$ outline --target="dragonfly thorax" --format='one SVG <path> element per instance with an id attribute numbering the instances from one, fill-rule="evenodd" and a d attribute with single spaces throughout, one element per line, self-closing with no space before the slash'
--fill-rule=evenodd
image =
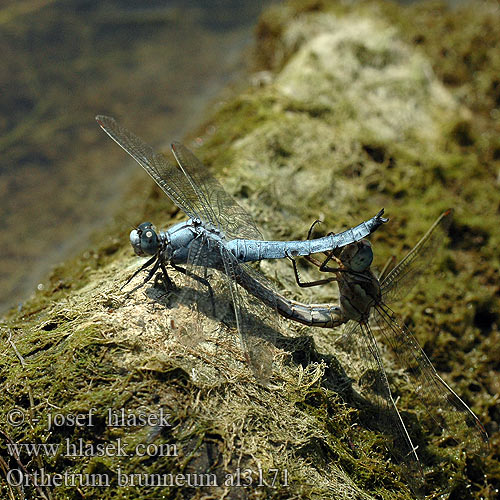
<path id="1" fill-rule="evenodd" d="M 176 264 L 185 264 L 196 255 L 200 256 L 208 252 L 214 251 L 218 245 L 222 244 L 222 233 L 211 225 L 203 222 L 198 219 L 194 218 L 178 223 L 166 230 L 159 233 L 160 249 L 163 260 Z M 211 258 L 205 262 L 212 261 L 216 262 L 220 257 L 220 251 L 215 251 Z"/>
<path id="2" fill-rule="evenodd" d="M 342 312 L 346 318 L 358 321 L 367 321 L 369 317 L 371 308 L 373 306 L 381 300 L 380 283 L 370 269 L 373 258 L 373 252 L 370 243 L 366 240 L 362 240 L 345 246 L 340 255 L 340 259 L 345 270 L 340 276 L 339 282 L 340 299 Z"/>
<path id="3" fill-rule="evenodd" d="M 197 218 L 192 218 L 191 221 L 195 229 L 196 229 L 200 232 L 204 232 L 208 233 L 213 236 L 217 236 L 218 238 L 222 238 L 222 234 L 221 229 L 210 223 L 201 221 L 201 220 Z"/>
<path id="4" fill-rule="evenodd" d="M 132 230 L 130 234 L 130 241 L 135 253 L 140 256 L 149 255 L 155 255 L 160 247 L 160 241 L 152 223 L 148 222 L 144 222 L 137 227 L 137 229 Z"/>
<path id="5" fill-rule="evenodd" d="M 375 305 L 380 302 L 381 298 L 380 285 L 378 280 L 369 268 L 363 272 L 346 272 L 341 274 L 339 281 L 340 302 L 342 313 L 347 319 L 358 321 L 368 321 L 371 309 Z"/>

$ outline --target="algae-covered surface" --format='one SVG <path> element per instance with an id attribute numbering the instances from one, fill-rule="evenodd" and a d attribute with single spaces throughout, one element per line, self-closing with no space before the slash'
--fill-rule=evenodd
<path id="1" fill-rule="evenodd" d="M 373 215 L 383 206 L 391 220 L 371 237 L 379 269 L 390 255 L 403 256 L 444 209 L 454 207 L 453 223 L 431 266 L 404 301 L 392 306 L 413 332 L 441 375 L 473 409 L 491 435 L 488 456 L 474 456 L 460 444 L 444 437 L 424 417 L 418 421 L 405 373 L 386 356 L 389 379 L 397 383 L 395 396 L 421 456 L 425 479 L 420 494 L 429 498 L 497 499 L 499 483 L 499 277 L 500 55 L 495 43 L 500 38 L 500 13 L 497 2 L 478 2 L 452 11 L 439 2 L 404 8 L 385 2 L 290 2 L 265 12 L 256 30 L 256 56 L 249 88 L 219 104 L 199 132 L 197 154 L 256 220 L 266 236 L 278 239 L 302 239 L 315 218 L 324 220 L 317 232 L 339 231 Z M 140 264 L 129 249 L 126 228 L 108 228 L 83 255 L 56 268 L 49 287 L 3 319 L 0 374 L 2 389 L 0 411 L 2 498 L 262 498 L 415 499 L 414 480 L 393 456 L 391 429 L 377 429 L 377 413 L 368 414 L 351 391 L 345 390 L 347 373 L 356 366 L 333 345 L 342 331 L 305 327 L 274 319 L 276 343 L 268 381 L 259 383 L 245 363 L 231 321 L 216 321 L 201 305 L 199 314 L 149 285 L 129 296 L 119 288 Z M 304 289 L 296 287 L 289 261 L 261 262 L 260 269 L 286 296 L 306 302 L 336 302 L 338 293 L 334 285 Z M 126 208 L 161 227 L 182 219 L 182 215 L 155 187 L 146 201 L 136 198 Z M 35 456 L 11 446 L 22 443 L 53 444 Z M 113 427 L 107 417 L 120 414 L 150 417 Z M 317 278 L 316 270 L 300 263 L 303 279 Z M 55 478 L 56 485 L 45 486 L 41 470 Z M 17 484 L 21 473 L 27 485 Z"/>

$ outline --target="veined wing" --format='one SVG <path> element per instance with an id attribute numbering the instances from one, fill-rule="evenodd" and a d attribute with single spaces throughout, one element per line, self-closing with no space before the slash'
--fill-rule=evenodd
<path id="1" fill-rule="evenodd" d="M 275 328 L 279 327 L 279 321 L 271 313 L 271 309 L 276 309 L 274 294 L 266 295 L 265 306 L 261 297 L 251 294 L 252 287 L 248 285 L 248 281 L 255 280 L 272 290 L 271 285 L 267 285 L 263 276 L 248 265 L 239 263 L 232 253 L 222 248 L 224 268 L 235 311 L 236 324 L 241 345 L 252 370 L 257 380 L 264 384 L 268 383 L 272 372 L 273 352 L 275 341 Z M 246 287 L 240 287 L 237 283 L 246 282 Z"/>
<path id="2" fill-rule="evenodd" d="M 255 224 L 252 217 L 237 203 L 233 197 L 226 192 L 222 186 L 208 171 L 190 150 L 178 142 L 174 142 L 171 147 L 177 161 L 200 201 L 198 207 L 200 216 L 222 230 L 228 239 L 239 238 L 261 240 L 262 236 Z"/>
<path id="3" fill-rule="evenodd" d="M 188 261 L 185 267 L 185 273 L 186 277 L 184 285 L 176 294 L 175 299 L 172 305 L 176 307 L 180 305 L 190 305 L 192 314 L 190 316 L 190 327 L 183 329 L 178 332 L 178 340 L 185 345 L 194 349 L 198 349 L 198 345 L 206 340 L 206 332 L 203 331 L 201 318 L 202 312 L 206 315 L 217 316 L 215 309 L 216 304 L 213 289 L 208 280 L 207 269 L 207 261 L 209 254 L 207 250 L 208 243 L 205 238 L 199 237 L 193 241 L 189 248 Z M 206 280 L 202 283 L 201 279 Z"/>
<path id="4" fill-rule="evenodd" d="M 234 320 L 240 346 L 249 365 L 258 381 L 266 384 L 270 378 L 273 358 L 272 346 L 274 338 L 274 321 L 269 320 L 270 310 L 261 302 L 239 287 L 237 283 L 248 274 L 247 266 L 241 267 L 234 255 L 221 244 L 213 242 L 206 238 L 200 237 L 193 241 L 190 247 L 186 272 L 192 279 L 190 288 L 185 287 L 176 298 L 178 303 L 184 303 L 188 295 L 194 292 L 192 300 L 195 315 L 199 312 L 201 306 L 207 307 L 207 297 L 211 303 L 210 315 L 223 323 L 229 314 Z M 194 328 L 181 337 L 180 341 L 189 346 L 194 347 L 205 340 L 203 333 L 196 325 L 202 321 L 193 320 Z M 212 285 L 217 284 L 215 288 L 207 288 L 199 279 L 208 280 L 207 271 L 210 268 L 214 269 L 210 281 Z M 267 300 L 267 305 L 272 307 L 272 298 Z"/>
<path id="5" fill-rule="evenodd" d="M 405 369 L 412 382 L 414 392 L 424 408 L 440 428 L 446 431 L 458 442 L 464 442 L 470 450 L 476 453 L 483 453 L 487 447 L 488 439 L 486 431 L 477 417 L 467 405 L 446 383 L 437 373 L 430 361 L 411 333 L 403 324 L 396 321 L 394 313 L 384 304 L 375 306 L 372 317 L 382 340 L 389 346 L 400 366 Z"/>
<path id="6" fill-rule="evenodd" d="M 391 391 L 379 346 L 369 324 L 357 322 L 350 320 L 345 327 L 345 334 L 335 343 L 349 357 L 349 364 L 346 368 L 355 381 L 354 387 L 366 401 L 372 403 L 374 407 L 367 409 L 371 415 L 370 425 L 382 431 L 391 433 L 395 439 L 392 453 L 409 468 L 418 471 L 418 474 L 411 474 L 415 482 L 412 486 L 417 486 L 422 472 L 420 462 L 416 450 L 406 426 L 398 410 Z"/>
<path id="7" fill-rule="evenodd" d="M 384 303 L 388 304 L 394 301 L 403 298 L 411 289 L 418 279 L 419 275 L 423 274 L 429 267 L 435 254 L 437 249 L 443 241 L 446 230 L 451 222 L 452 214 L 452 210 L 450 209 L 441 214 L 423 237 L 413 248 L 381 281 L 381 291 Z"/>
<path id="8" fill-rule="evenodd" d="M 191 218 L 201 217 L 203 213 L 199 213 L 200 207 L 200 202 L 198 198 L 198 194 L 193 188 L 190 182 L 185 176 L 181 170 L 168 161 L 168 159 L 162 154 L 157 153 L 141 139 L 117 123 L 113 118 L 101 115 L 95 117 L 99 124 L 108 135 L 143 167 L 170 199 Z"/>

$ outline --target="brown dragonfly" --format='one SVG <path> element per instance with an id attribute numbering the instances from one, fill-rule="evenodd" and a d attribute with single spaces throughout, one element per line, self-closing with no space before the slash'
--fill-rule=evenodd
<path id="1" fill-rule="evenodd" d="M 415 283 L 419 276 L 430 267 L 430 261 L 443 240 L 451 221 L 452 210 L 442 213 L 423 237 L 396 266 L 394 258 L 386 265 L 378 278 L 371 269 L 373 254 L 372 247 L 367 240 L 358 241 L 338 250 L 325 253 L 327 259 L 320 261 L 311 256 L 304 257 L 321 271 L 334 274 L 326 278 L 310 282 L 302 282 L 297 269 L 296 261 L 290 256 L 298 285 L 304 287 L 323 285 L 334 281 L 338 283 L 340 299 L 335 318 L 330 314 L 331 322 L 320 325 L 333 327 L 346 324 L 344 332 L 337 344 L 348 354 L 353 366 L 360 366 L 353 386 L 369 401 L 384 408 L 377 419 L 397 429 L 399 440 L 395 445 L 402 458 L 422 471 L 417 451 L 391 391 L 389 378 L 385 369 L 382 349 L 388 348 L 397 364 L 404 370 L 413 387 L 414 393 L 432 419 L 435 429 L 439 428 L 458 442 L 463 442 L 472 452 L 481 453 L 488 448 L 488 434 L 478 418 L 469 407 L 439 375 L 413 335 L 389 306 L 391 302 L 402 299 Z M 311 235 L 313 225 L 309 231 L 308 239 Z M 333 261 L 338 267 L 330 267 Z"/>

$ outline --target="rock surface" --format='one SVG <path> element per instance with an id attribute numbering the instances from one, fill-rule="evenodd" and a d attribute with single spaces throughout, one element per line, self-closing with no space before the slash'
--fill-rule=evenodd
<path id="1" fill-rule="evenodd" d="M 466 454 L 460 445 L 442 437 L 424 417 L 421 423 L 414 418 L 410 387 L 404 373 L 387 357 L 388 377 L 399 386 L 395 394 L 419 446 L 426 479 L 422 492 L 445 498 L 493 498 L 499 485 L 498 442 L 499 294 L 499 205 L 500 113 L 500 59 L 491 42 L 500 36 L 500 15 L 496 1 L 450 11 L 438 2 L 408 9 L 380 2 L 346 2 L 293 2 L 267 10 L 257 28 L 256 71 L 247 90 L 218 104 L 198 135 L 204 144 L 197 153 L 273 239 L 303 239 L 315 218 L 324 220 L 318 231 L 337 231 L 371 217 L 383 206 L 391 221 L 371 237 L 379 269 L 392 253 L 401 258 L 445 208 L 454 207 L 455 215 L 446 246 L 436 255 L 435 265 L 404 302 L 394 306 L 449 384 L 473 407 L 491 434 L 491 454 L 485 459 Z M 120 288 L 137 266 L 123 229 L 112 229 L 91 250 L 54 271 L 51 286 L 5 318 L 2 339 L 0 429 L 5 442 L 112 444 L 126 442 L 127 458 L 109 453 L 90 457 L 42 453 L 36 460 L 21 452 L 18 462 L 2 444 L 2 469 L 19 469 L 22 462 L 30 472 L 69 473 L 79 485 L 24 490 L 34 498 L 44 492 L 55 498 L 213 498 L 333 498 L 337 499 L 414 498 L 407 473 L 391 456 L 391 432 L 375 431 L 380 414 L 368 412 L 350 390 L 346 372 L 364 369 L 333 345 L 340 332 L 304 327 L 282 322 L 262 310 L 258 319 L 271 321 L 277 337 L 268 381 L 259 384 L 244 362 L 229 316 L 224 323 L 203 312 L 195 316 L 188 306 L 148 286 L 128 297 Z M 260 269 L 287 296 L 306 302 L 337 302 L 336 286 L 297 289 L 288 261 L 260 263 Z M 155 188 L 145 204 L 139 197 L 133 203 L 135 212 L 163 227 L 183 218 Z M 106 418 L 109 408 L 139 414 L 168 413 L 168 426 L 107 426 Z M 48 415 L 87 414 L 94 413 L 94 426 L 69 424 L 45 431 Z M 15 407 L 26 414 L 26 425 L 6 425 L 8 411 Z M 4 498 L 17 498 L 19 487 L 5 483 L 5 473 L 0 490 Z M 157 474 L 173 474 L 172 485 L 147 485 Z M 84 480 L 110 480 L 109 487 L 90 486 Z M 304 279 L 317 277 L 311 267 L 300 267 Z M 118 487 L 118 473 L 136 483 Z M 207 474 L 216 474 L 218 486 L 207 485 Z"/>

